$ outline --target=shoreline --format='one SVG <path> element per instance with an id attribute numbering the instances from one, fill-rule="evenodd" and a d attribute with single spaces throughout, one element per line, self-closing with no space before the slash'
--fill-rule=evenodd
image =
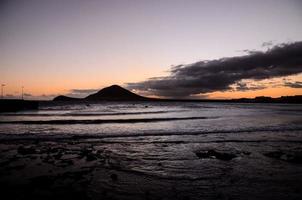
<path id="1" fill-rule="evenodd" d="M 199 151 L 192 151 L 192 158 L 187 158 L 202 165 L 201 171 L 210 171 L 205 174 L 201 173 L 201 177 L 192 177 L 179 174 L 159 174 L 129 167 L 139 158 L 133 157 L 126 157 L 113 153 L 114 149 L 125 144 L 106 143 L 97 139 L 92 140 L 86 139 L 67 139 L 56 141 L 23 140 L 13 141 L 0 141 L 0 152 L 1 156 L 0 163 L 0 185 L 6 195 L 12 199 L 26 198 L 35 199 L 61 199 L 65 198 L 82 199 L 198 199 L 240 199 L 244 198 L 253 199 L 297 199 L 301 196 L 302 172 L 301 168 L 302 154 L 302 149 L 299 144 L 284 144 L 283 151 L 278 147 L 264 151 L 257 151 L 263 143 L 256 145 L 245 143 L 241 144 L 235 149 L 224 148 L 228 143 L 216 144 L 200 144 Z M 167 160 L 161 160 L 156 164 L 156 168 L 165 170 Z M 250 165 L 251 162 L 266 163 L 265 167 Z M 291 157 L 291 152 L 296 152 L 296 158 Z M 214 164 L 214 168 L 209 168 Z M 209 150 L 201 150 L 204 148 Z"/>

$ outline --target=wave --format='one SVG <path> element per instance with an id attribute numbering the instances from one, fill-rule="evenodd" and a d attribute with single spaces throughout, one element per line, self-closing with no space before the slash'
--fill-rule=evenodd
<path id="1" fill-rule="evenodd" d="M 163 136 L 180 136 L 178 135 L 187 136 L 195 136 L 207 134 L 231 134 L 235 133 L 235 134 L 239 133 L 243 133 L 264 132 L 285 132 L 302 131 L 302 127 L 288 128 L 290 127 L 265 127 L 263 128 L 251 128 L 232 130 L 223 130 L 203 131 L 182 132 L 168 132 L 156 133 L 152 132 L 124 134 L 120 134 L 108 135 L 107 134 L 103 135 L 88 134 L 74 135 L 71 137 L 76 138 L 94 138 L 98 139 L 109 138 L 119 138 L 138 137 L 142 137 Z M 222 140 L 225 141 L 225 139 Z"/>
<path id="2" fill-rule="evenodd" d="M 152 118 L 132 119 L 99 119 L 79 120 L 72 120 L 74 119 L 66 120 L 35 120 L 5 121 L 0 121 L 0 124 L 51 124 L 55 125 L 74 124 L 96 124 L 117 123 L 143 123 L 154 122 L 167 121 L 188 120 L 208 119 L 214 117 L 180 117 L 174 118 L 176 117 L 173 117 L 169 118 Z"/>
<path id="3" fill-rule="evenodd" d="M 4 113 L 0 114 L 0 116 L 38 116 L 36 117 L 45 116 L 50 116 L 54 117 L 65 116 L 103 116 L 109 116 L 128 115 L 134 115 L 153 114 L 161 114 L 173 112 L 182 112 L 186 110 L 174 110 L 172 111 L 154 111 L 136 112 L 120 112 L 102 113 L 65 113 L 61 114 L 53 113 Z"/>
<path id="4" fill-rule="evenodd" d="M 173 132 L 157 132 L 159 133 L 152 132 L 130 133 L 109 134 L 107 133 L 98 134 L 84 133 L 79 134 L 67 133 L 44 134 L 28 133 L 22 134 L 2 133 L 0 136 L 0 141 L 5 140 L 54 140 L 76 139 L 74 140 L 81 139 L 111 139 L 128 138 L 145 137 L 178 136 L 196 136 L 210 134 L 224 134 L 251 133 L 270 132 L 274 133 L 279 132 L 291 132 L 302 131 L 302 127 L 295 127 L 291 128 L 287 127 L 267 127 L 263 128 L 258 128 L 231 130 L 221 130 L 205 131 L 183 132 L 171 131 Z M 227 139 L 223 138 L 220 140 L 205 140 L 204 143 L 214 142 L 214 143 L 227 142 L 271 142 L 271 140 L 264 139 L 256 140 L 242 139 L 244 140 L 238 139 Z M 288 141 L 296 143 L 302 143 L 302 140 L 291 139 L 293 140 L 287 140 L 284 142 Z M 170 141 L 172 143 L 188 143 L 181 140 L 179 141 Z M 169 143 L 169 141 L 152 141 L 155 143 L 157 142 L 160 143 Z M 278 141 L 281 142 L 285 140 L 275 139 L 274 142 Z M 121 141 L 115 141 L 117 142 L 112 141 L 112 143 L 121 143 Z M 203 143 L 202 141 L 197 141 L 196 143 Z M 145 143 L 153 143 L 149 141 Z M 104 142 L 111 142 L 109 141 L 101 141 Z M 191 143 L 194 143 L 192 140 Z"/>

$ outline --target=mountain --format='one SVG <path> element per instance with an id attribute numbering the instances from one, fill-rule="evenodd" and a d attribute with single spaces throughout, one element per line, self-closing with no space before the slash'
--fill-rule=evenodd
<path id="1" fill-rule="evenodd" d="M 62 95 L 56 97 L 52 100 L 55 101 L 72 101 L 81 100 L 79 98 L 75 98 Z"/>
<path id="2" fill-rule="evenodd" d="M 290 96 L 284 96 L 277 98 L 267 97 L 263 96 L 254 98 L 228 99 L 161 99 L 144 97 L 136 94 L 132 92 L 117 85 L 112 85 L 101 90 L 84 98 L 75 98 L 61 95 L 54 98 L 53 101 L 110 101 L 158 101 L 173 102 L 177 101 L 184 102 L 219 102 L 242 103 L 289 103 L 302 104 L 302 95 Z"/>
<path id="3" fill-rule="evenodd" d="M 53 101 L 73 101 L 77 100 L 88 101 L 104 101 L 102 100 L 111 101 L 135 101 L 148 100 L 149 98 L 138 95 L 132 92 L 117 85 L 114 85 L 104 88 L 96 93 L 90 95 L 86 97 L 81 99 L 79 98 L 74 98 L 66 96 L 61 95 L 54 98 Z"/>
<path id="4" fill-rule="evenodd" d="M 95 101 L 100 100 L 110 100 L 121 101 L 119 100 L 125 101 L 142 100 L 146 100 L 147 98 L 136 94 L 117 85 L 112 85 L 112 86 L 104 88 L 96 93 L 90 95 L 83 99 L 87 100 L 91 100 Z"/>

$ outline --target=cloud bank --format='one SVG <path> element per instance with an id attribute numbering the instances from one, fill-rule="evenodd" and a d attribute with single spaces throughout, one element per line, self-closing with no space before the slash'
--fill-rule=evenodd
<path id="1" fill-rule="evenodd" d="M 192 95 L 201 94 L 218 91 L 224 91 L 232 89 L 232 85 L 236 84 L 239 90 L 245 90 L 249 89 L 240 81 L 249 80 L 256 80 L 256 81 L 298 74 L 302 72 L 302 42 L 293 42 L 295 43 L 277 45 L 264 52 L 258 51 L 251 51 L 248 55 L 223 58 L 215 60 L 203 61 L 185 65 L 179 65 L 171 68 L 169 76 L 161 77 L 154 77 L 142 82 L 132 83 L 127 83 L 127 88 L 142 91 L 147 91 L 151 94 L 169 97 L 187 97 Z"/>
<path id="2" fill-rule="evenodd" d="M 284 86 L 294 88 L 302 88 L 302 82 L 301 81 L 298 81 L 294 82 L 286 82 L 285 81 Z"/>
<path id="3" fill-rule="evenodd" d="M 94 93 L 100 90 L 98 89 L 71 89 L 70 91 L 71 93 L 80 94 L 89 94 Z"/>
<path id="4" fill-rule="evenodd" d="M 98 89 L 73 89 L 69 90 L 69 93 L 65 94 L 68 96 L 78 98 L 82 98 L 87 96 L 100 90 Z"/>

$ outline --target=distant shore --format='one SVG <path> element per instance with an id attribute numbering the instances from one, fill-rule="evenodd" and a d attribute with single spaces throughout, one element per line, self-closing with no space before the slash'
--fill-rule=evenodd
<path id="1" fill-rule="evenodd" d="M 136 100 L 120 100 L 116 99 L 110 100 L 111 99 L 98 100 L 76 99 L 77 98 L 59 99 L 54 101 L 48 100 L 28 100 L 6 99 L 0 99 L 0 112 L 14 112 L 24 110 L 35 110 L 39 108 L 39 104 L 52 103 L 52 102 L 61 103 L 87 103 L 114 102 L 133 102 L 137 101 L 150 102 L 206 102 L 229 103 L 271 103 L 298 104 L 302 104 L 302 95 L 298 95 L 294 96 L 283 96 L 278 98 L 264 97 L 249 98 L 229 99 L 170 99 L 148 98 Z"/>
<path id="2" fill-rule="evenodd" d="M 297 95 L 293 96 L 284 96 L 276 98 L 262 96 L 254 98 L 248 98 L 228 99 L 167 99 L 153 98 L 149 98 L 138 100 L 132 100 L 133 101 L 141 101 L 162 102 L 216 102 L 237 103 L 285 103 L 302 104 L 302 95 Z M 94 100 L 94 101 L 83 99 L 78 99 L 74 98 L 72 99 L 68 99 L 56 100 L 56 102 L 95 102 L 95 103 L 104 101 L 108 102 L 109 101 L 117 101 L 115 102 L 126 101 L 124 100 L 120 100 L 116 99 L 112 100 L 108 99 L 109 100 Z M 130 100 L 128 100 L 128 101 L 132 101 Z"/>
<path id="3" fill-rule="evenodd" d="M 0 102 L 0 112 L 14 112 L 24 110 L 34 110 L 38 109 L 39 105 L 39 101 L 26 100 L 20 99 L 1 99 Z"/>

